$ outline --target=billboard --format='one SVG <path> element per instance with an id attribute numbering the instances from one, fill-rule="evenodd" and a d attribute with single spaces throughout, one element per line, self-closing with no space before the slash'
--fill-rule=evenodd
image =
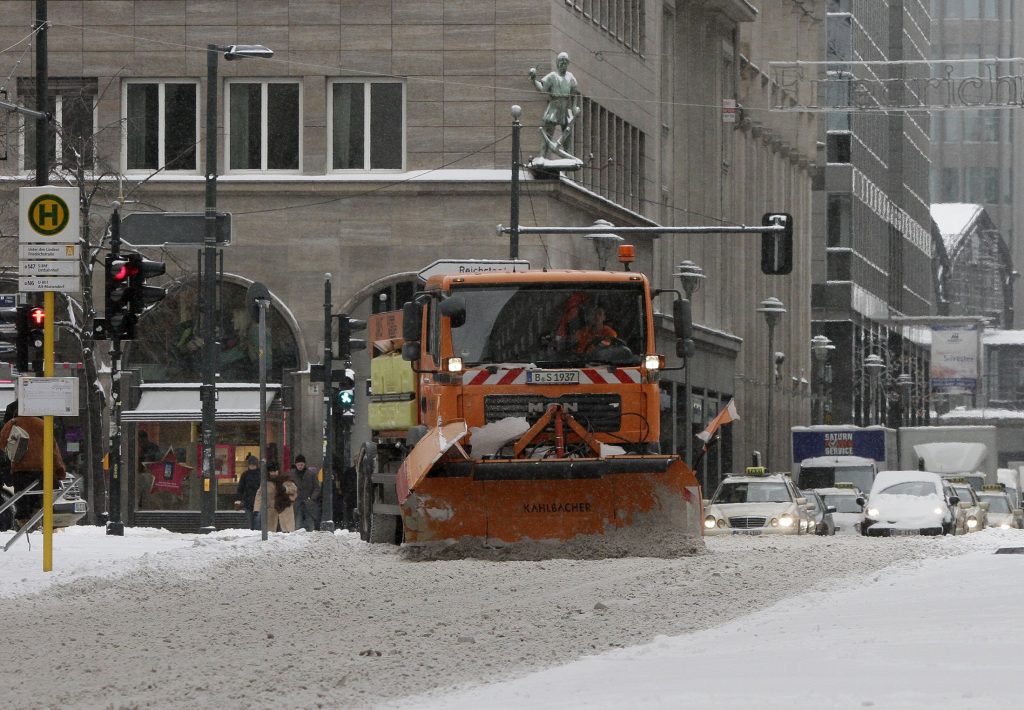
<path id="1" fill-rule="evenodd" d="M 976 392 L 979 376 L 980 336 L 981 330 L 979 324 L 959 324 L 957 325 L 932 325 L 931 330 L 931 386 L 934 391 L 957 392 Z"/>

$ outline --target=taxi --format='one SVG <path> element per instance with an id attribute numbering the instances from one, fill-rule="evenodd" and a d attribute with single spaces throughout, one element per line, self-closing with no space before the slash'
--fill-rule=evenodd
<path id="1" fill-rule="evenodd" d="M 832 515 L 836 534 L 859 534 L 861 520 L 863 516 L 863 508 L 857 500 L 864 497 L 863 492 L 852 483 L 838 482 L 832 487 L 815 489 L 824 501 L 826 506 L 836 508 Z"/>
<path id="2" fill-rule="evenodd" d="M 1004 484 L 984 484 L 979 494 L 980 502 L 990 504 L 987 513 L 987 526 L 1004 529 L 1019 529 L 1024 528 L 1024 511 L 1014 506 Z"/>
<path id="3" fill-rule="evenodd" d="M 704 535 L 751 535 L 774 534 L 799 535 L 814 532 L 814 521 L 807 508 L 807 499 L 801 496 L 787 473 L 767 473 L 763 467 L 750 467 L 745 470 L 744 475 L 730 475 L 723 480 L 710 501 L 704 501 L 706 516 L 704 520 Z"/>
<path id="4" fill-rule="evenodd" d="M 958 506 L 966 512 L 967 532 L 977 532 L 984 529 L 987 525 L 987 511 L 988 505 L 982 503 L 971 480 L 965 476 L 948 477 L 944 476 L 947 482 L 960 502 Z"/>

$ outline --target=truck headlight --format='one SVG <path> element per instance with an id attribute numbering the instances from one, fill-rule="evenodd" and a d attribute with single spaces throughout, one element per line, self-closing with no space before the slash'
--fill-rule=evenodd
<path id="1" fill-rule="evenodd" d="M 650 371 L 658 371 L 661 367 L 661 357 L 658 355 L 646 355 L 644 361 L 645 368 Z"/>
<path id="2" fill-rule="evenodd" d="M 794 519 L 792 515 L 788 514 L 785 514 L 780 517 L 779 521 L 779 525 L 783 527 L 790 527 L 794 524 Z"/>
<path id="3" fill-rule="evenodd" d="M 716 527 L 716 522 L 714 516 L 707 516 L 704 521 L 705 528 L 710 529 Z"/>
<path id="4" fill-rule="evenodd" d="M 461 357 L 452 357 L 447 359 L 447 371 L 451 373 L 457 373 L 463 371 L 463 361 Z"/>

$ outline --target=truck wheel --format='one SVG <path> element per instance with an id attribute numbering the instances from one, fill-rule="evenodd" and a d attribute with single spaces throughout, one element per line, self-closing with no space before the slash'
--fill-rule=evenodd
<path id="1" fill-rule="evenodd" d="M 371 512 L 369 516 L 369 542 L 373 543 L 394 544 L 399 544 L 399 520 L 397 516 L 377 514 Z M 372 501 L 381 503 L 397 505 L 397 493 L 385 491 L 383 485 L 372 485 Z"/>
<path id="2" fill-rule="evenodd" d="M 370 541 L 370 514 L 372 509 L 373 493 L 373 487 L 371 479 L 377 461 L 377 445 L 371 442 L 365 442 L 361 448 L 357 461 L 357 500 L 356 505 L 358 516 L 358 529 L 361 540 Z"/>

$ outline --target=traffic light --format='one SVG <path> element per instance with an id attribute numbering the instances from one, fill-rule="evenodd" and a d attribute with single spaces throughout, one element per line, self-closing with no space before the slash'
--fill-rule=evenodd
<path id="1" fill-rule="evenodd" d="M 336 398 L 337 413 L 343 418 L 352 419 L 355 413 L 354 400 L 355 372 L 350 368 L 346 368 L 343 375 L 339 379 L 337 383 L 338 388 Z"/>
<path id="2" fill-rule="evenodd" d="M 157 303 L 165 297 L 166 292 L 163 287 L 148 285 L 144 282 L 149 278 L 162 275 L 166 272 L 165 263 L 150 260 L 137 253 L 128 255 L 128 277 L 129 281 L 128 298 L 132 315 L 137 316 L 144 312 L 148 307 Z"/>
<path id="3" fill-rule="evenodd" d="M 134 317 L 131 311 L 131 305 L 129 296 L 130 284 L 130 265 L 129 258 L 108 254 L 105 261 L 105 317 L 107 329 L 107 336 L 112 339 L 134 339 Z"/>
<path id="4" fill-rule="evenodd" d="M 42 373 L 44 356 L 44 329 L 46 318 L 46 311 L 40 306 L 26 307 L 27 318 L 26 363 L 27 367 L 22 370 L 19 363 L 19 370 L 24 371 L 32 370 L 37 373 Z"/>
<path id="5" fill-rule="evenodd" d="M 350 360 L 352 351 L 365 349 L 367 345 L 365 340 L 361 339 L 354 339 L 351 337 L 353 333 L 364 331 L 367 326 L 367 321 L 348 317 L 348 314 L 342 313 L 337 316 L 339 321 L 339 336 L 338 359 L 346 362 Z"/>
<path id="6" fill-rule="evenodd" d="M 768 213 L 762 217 L 762 226 L 782 225 L 784 229 L 780 231 L 762 233 L 762 244 L 761 267 L 762 273 L 770 275 L 786 275 L 791 273 L 793 260 L 793 219 L 791 215 L 783 213 Z"/>

